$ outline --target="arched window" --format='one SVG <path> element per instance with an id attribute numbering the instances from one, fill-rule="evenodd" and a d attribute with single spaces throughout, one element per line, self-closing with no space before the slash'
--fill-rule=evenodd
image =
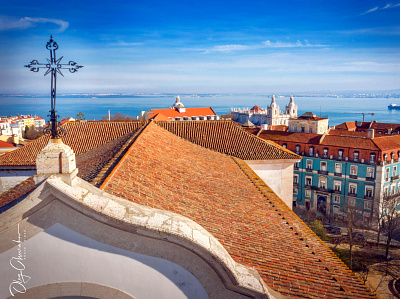
<path id="1" fill-rule="evenodd" d="M 309 148 L 309 156 L 314 156 L 314 147 L 312 146 L 310 147 Z"/>
<path id="2" fill-rule="evenodd" d="M 395 156 L 395 153 L 393 152 L 391 152 L 391 160 L 394 160 Z"/>
<path id="3" fill-rule="evenodd" d="M 343 151 L 344 153 L 343 149 L 339 149 L 338 152 L 338 160 L 343 160 Z"/>
<path id="4" fill-rule="evenodd" d="M 283 142 L 282 147 L 286 149 L 287 148 L 287 144 L 285 142 L 284 144 Z"/>
<path id="5" fill-rule="evenodd" d="M 323 157 L 326 158 L 328 157 L 328 148 L 324 148 L 323 151 Z"/>
<path id="6" fill-rule="evenodd" d="M 370 163 L 375 163 L 376 159 L 376 154 L 375 153 L 371 153 L 370 156 Z"/>
<path id="7" fill-rule="evenodd" d="M 354 151 L 353 156 L 353 160 L 356 162 L 360 161 L 359 160 L 359 152 L 358 151 Z"/>

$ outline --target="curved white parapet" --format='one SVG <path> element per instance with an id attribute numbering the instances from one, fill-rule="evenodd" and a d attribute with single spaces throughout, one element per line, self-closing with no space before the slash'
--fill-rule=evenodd
<path id="1" fill-rule="evenodd" d="M 236 263 L 216 238 L 195 222 L 178 214 L 141 205 L 111 195 L 76 177 L 71 187 L 56 175 L 52 175 L 21 203 L 0 215 L 0 225 L 12 226 L 23 220 L 33 223 L 37 226 L 42 223 L 42 233 L 57 222 L 81 233 L 106 244 L 166 260 L 176 264 L 192 273 L 204 287 L 210 298 L 217 298 L 227 294 L 232 298 L 250 297 L 255 298 L 275 298 L 269 293 L 266 285 L 255 269 Z M 48 208 L 47 214 L 43 213 L 39 215 L 38 210 Z M 91 232 L 88 228 L 89 224 L 95 227 Z M 67 211 L 60 211 L 61 204 Z M 5 252 L 6 248 L 0 248 L 0 252 Z M 19 214 L 24 214 L 20 217 L 13 217 Z M 47 219 L 43 219 L 44 215 L 49 215 Z M 121 239 L 120 243 L 112 239 Z M 275 296 L 281 297 L 273 291 Z M 3 232 L 0 228 L 0 237 Z M 221 284 L 216 283 L 219 279 Z"/>

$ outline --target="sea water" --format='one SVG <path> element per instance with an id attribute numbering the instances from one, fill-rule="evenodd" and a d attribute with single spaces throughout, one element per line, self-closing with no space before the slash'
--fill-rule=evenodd
<path id="1" fill-rule="evenodd" d="M 346 121 L 362 121 L 365 112 L 365 121 L 375 120 L 379 122 L 400 123 L 400 110 L 390 110 L 386 107 L 392 103 L 400 104 L 400 98 L 344 98 L 322 97 L 294 97 L 294 101 L 298 108 L 298 115 L 308 112 L 312 112 L 318 116 L 329 117 L 329 126 L 337 125 Z M 80 97 L 74 96 L 57 97 L 56 107 L 57 113 L 61 117 L 75 117 L 81 111 L 87 120 L 101 120 L 103 116 L 107 116 L 109 109 L 111 114 L 118 112 L 132 117 L 140 115 L 141 111 L 147 111 L 151 109 L 163 109 L 173 105 L 175 101 L 175 95 L 139 95 L 135 96 Z M 255 105 L 265 109 L 271 102 L 270 96 L 263 95 L 180 95 L 181 101 L 186 107 L 212 107 L 217 114 L 221 115 L 230 113 L 231 108 L 250 108 Z M 47 120 L 50 108 L 50 98 L 46 97 L 2 96 L 0 100 L 0 116 L 21 115 L 35 115 L 40 116 Z M 283 112 L 289 101 L 289 97 L 277 97 L 276 102 Z M 374 113 L 373 117 L 368 113 Z"/>

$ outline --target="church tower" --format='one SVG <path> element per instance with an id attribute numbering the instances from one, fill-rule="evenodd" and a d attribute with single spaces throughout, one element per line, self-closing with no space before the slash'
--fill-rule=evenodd
<path id="1" fill-rule="evenodd" d="M 278 118 L 280 113 L 279 108 L 275 101 L 275 95 L 273 95 L 271 99 L 271 103 L 269 107 L 267 109 L 268 115 L 268 119 L 269 125 L 276 125 L 277 123 L 276 119 Z"/>
<path id="2" fill-rule="evenodd" d="M 297 106 L 294 102 L 293 95 L 292 97 L 291 95 L 289 104 L 286 106 L 285 113 L 291 117 L 289 118 L 296 118 L 297 116 Z"/>

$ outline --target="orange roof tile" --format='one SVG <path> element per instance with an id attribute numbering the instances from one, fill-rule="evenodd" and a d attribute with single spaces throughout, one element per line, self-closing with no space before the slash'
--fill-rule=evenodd
<path id="1" fill-rule="evenodd" d="M 171 119 L 160 113 L 155 114 L 151 119 L 153 120 L 160 121 L 172 121 Z"/>
<path id="2" fill-rule="evenodd" d="M 230 120 L 220 120 L 216 121 L 197 121 L 165 122 L 156 122 L 156 124 L 173 133 L 182 138 L 204 147 L 245 160 L 259 160 L 282 159 L 299 159 L 300 157 L 292 152 L 281 147 L 273 142 L 263 140 L 246 132 L 237 124 Z"/>
<path id="3" fill-rule="evenodd" d="M 118 121 L 114 122 L 102 121 L 85 121 L 81 122 L 67 123 L 62 126 L 67 132 L 66 136 L 62 138 L 63 142 L 72 148 L 76 156 L 104 145 L 114 140 L 127 134 L 132 134 L 148 122 L 144 121 Z M 48 144 L 49 138 L 48 136 L 43 136 L 24 146 L 6 154 L 0 157 L 0 165 L 8 166 L 25 165 L 36 166 L 36 158 L 39 152 Z"/>
<path id="4" fill-rule="evenodd" d="M 0 148 L 16 147 L 14 144 L 10 143 L 0 140 Z"/>
<path id="5" fill-rule="evenodd" d="M 285 295 L 306 298 L 368 298 L 372 297 L 366 288 L 344 264 L 328 248 L 243 161 L 196 145 L 173 134 L 162 128 L 164 124 L 151 122 L 136 139 L 120 160 L 101 187 L 104 191 L 137 203 L 178 213 L 195 221 L 204 227 L 220 241 L 235 261 L 255 268 L 269 286 Z M 202 139 L 204 131 L 189 124 L 187 127 L 177 126 L 175 130 L 182 130 L 187 133 L 190 128 L 197 135 L 197 139 Z M 228 131 L 225 125 L 210 126 L 218 137 L 217 129 Z"/>
<path id="6" fill-rule="evenodd" d="M 171 118 L 181 117 L 188 116 L 186 117 L 199 116 L 216 115 L 215 113 L 211 107 L 203 107 L 201 108 L 185 108 L 185 112 L 181 113 L 176 109 L 175 108 L 171 109 L 152 109 L 150 110 L 154 113 L 149 113 L 149 117 L 151 118 L 157 114 L 161 114 L 165 116 L 166 117 L 173 117 Z"/>

